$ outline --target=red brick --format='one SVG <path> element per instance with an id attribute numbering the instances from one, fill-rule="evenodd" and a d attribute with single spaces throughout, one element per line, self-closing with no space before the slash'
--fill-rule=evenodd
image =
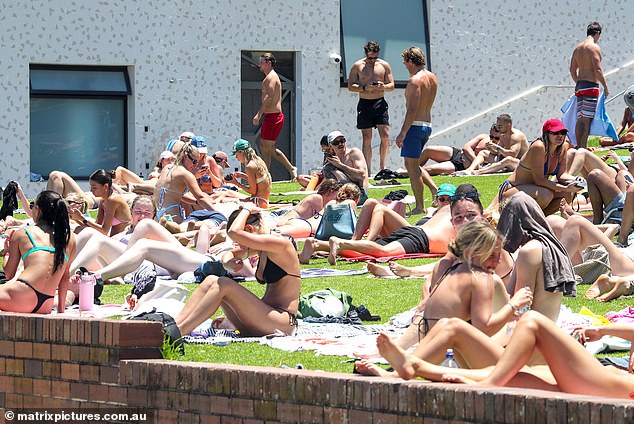
<path id="1" fill-rule="evenodd" d="M 92 401 L 109 401 L 109 387 L 104 384 L 91 384 L 89 387 L 89 399 Z"/>
<path id="2" fill-rule="evenodd" d="M 51 380 L 38 379 L 34 379 L 33 382 L 33 393 L 38 395 L 49 396 L 51 395 Z"/>
<path id="3" fill-rule="evenodd" d="M 261 419 L 268 420 L 276 420 L 277 418 L 276 404 L 272 401 L 265 401 L 255 400 L 253 406 L 254 404 L 254 416 Z"/>
<path id="4" fill-rule="evenodd" d="M 304 423 L 324 423 L 324 410 L 322 406 L 304 405 L 300 405 L 300 421 Z"/>
<path id="5" fill-rule="evenodd" d="M 119 379 L 119 368 L 111 366 L 99 366 L 99 381 L 107 383 L 118 383 Z"/>
<path id="6" fill-rule="evenodd" d="M 90 362 L 95 364 L 104 365 L 109 364 L 108 348 L 102 347 L 92 347 L 90 350 Z"/>
<path id="7" fill-rule="evenodd" d="M 52 381 L 52 389 L 55 396 L 64 397 L 70 397 L 71 393 L 70 392 L 70 382 L 63 381 L 59 381 L 55 380 L 56 381 Z"/>
<path id="8" fill-rule="evenodd" d="M 156 415 L 156 422 L 159 423 L 177 423 L 178 421 L 178 411 L 170 410 L 160 409 Z"/>
<path id="9" fill-rule="evenodd" d="M 122 321 L 119 325 L 118 339 L 114 339 L 114 344 L 119 346 L 152 347 L 161 347 L 163 343 L 163 334 L 161 324 L 157 322 L 137 321 Z"/>
<path id="10" fill-rule="evenodd" d="M 243 424 L 243 419 L 238 417 L 225 416 L 221 416 L 220 419 L 221 424 Z"/>
<path id="11" fill-rule="evenodd" d="M 1 391 L 9 393 L 9 392 L 13 392 L 15 387 L 14 385 L 15 377 L 11 376 L 0 376 L 0 383 Z M 1 417 L 3 415 L 1 414 L 0 414 Z"/>
<path id="12" fill-rule="evenodd" d="M 9 375 L 20 375 L 20 376 L 24 374 L 24 359 L 15 359 L 7 358 L 4 359 L 5 363 L 6 373 Z"/>
<path id="13" fill-rule="evenodd" d="M 395 414 L 390 414 L 379 412 L 373 412 L 372 415 L 372 421 L 370 421 L 374 424 L 397 424 L 398 422 L 398 416 Z"/>
<path id="14" fill-rule="evenodd" d="M 6 398 L 5 404 L 7 409 L 13 409 L 24 408 L 23 399 L 23 395 L 15 393 L 7 393 Z"/>
<path id="15" fill-rule="evenodd" d="M 72 380 L 76 381 L 80 380 L 80 365 L 75 363 L 61 363 L 61 378 L 65 380 Z"/>
<path id="16" fill-rule="evenodd" d="M 77 399 L 82 399 L 87 400 L 89 395 L 90 385 L 85 383 L 79 382 L 70 382 L 70 389 L 71 397 Z"/>
<path id="17" fill-rule="evenodd" d="M 33 346 L 33 358 L 45 360 L 50 360 L 51 358 L 51 345 L 47 343 L 34 343 Z"/>
<path id="18" fill-rule="evenodd" d="M 108 385 L 108 401 L 111 402 L 119 403 L 123 404 L 127 404 L 127 388 L 114 385 Z"/>
<path id="19" fill-rule="evenodd" d="M 147 404 L 148 400 L 148 394 L 147 390 L 143 389 L 138 389 L 131 387 L 128 390 L 128 397 L 130 406 L 137 406 L 141 407 Z"/>
<path id="20" fill-rule="evenodd" d="M 61 364 L 58 362 L 44 362 L 43 365 L 42 375 L 45 377 L 48 377 L 56 379 L 61 378 Z"/>
<path id="21" fill-rule="evenodd" d="M 15 342 L 10 340 L 0 340 L 0 355 L 10 357 L 14 357 L 15 355 Z"/>
<path id="22" fill-rule="evenodd" d="M 199 424 L 199 419 L 198 415 L 187 412 L 185 412 L 179 411 L 178 416 L 178 424 Z"/>
<path id="23" fill-rule="evenodd" d="M 194 393 L 190 393 L 189 398 L 189 405 L 186 410 L 190 411 L 195 412 L 199 414 L 206 414 L 210 412 L 211 396 L 204 394 Z"/>
<path id="24" fill-rule="evenodd" d="M 229 399 L 230 406 L 232 414 L 237 416 L 246 417 L 253 417 L 253 400 L 251 399 L 231 398 L 233 399 Z"/>
<path id="25" fill-rule="evenodd" d="M 95 382 L 99 381 L 99 367 L 94 365 L 82 364 L 79 371 L 80 377 L 83 381 Z"/>
<path id="26" fill-rule="evenodd" d="M 51 360 L 68 361 L 70 360 L 70 351 L 69 346 L 65 345 L 53 344 L 51 346 Z"/>
<path id="27" fill-rule="evenodd" d="M 25 369 L 24 376 L 29 377 L 35 377 L 37 378 L 42 377 L 43 369 L 43 362 L 39 360 L 24 359 L 24 367 Z"/>
<path id="28" fill-rule="evenodd" d="M 33 392 L 33 379 L 29 378 L 26 378 L 16 377 L 14 381 L 14 389 L 16 393 L 22 393 L 29 394 Z"/>
<path id="29" fill-rule="evenodd" d="M 15 343 L 15 356 L 18 358 L 32 358 L 33 356 L 33 343 L 31 342 L 17 341 Z"/>
<path id="30" fill-rule="evenodd" d="M 220 416 L 212 415 L 201 415 L 200 418 L 200 424 L 221 424 L 221 418 Z"/>

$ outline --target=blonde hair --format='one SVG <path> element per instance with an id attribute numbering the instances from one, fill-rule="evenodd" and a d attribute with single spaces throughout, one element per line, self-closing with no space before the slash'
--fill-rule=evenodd
<path id="1" fill-rule="evenodd" d="M 339 188 L 336 199 L 338 203 L 347 200 L 352 200 L 358 203 L 359 197 L 360 199 L 361 192 L 359 188 L 356 184 L 350 183 L 346 183 Z"/>
<path id="2" fill-rule="evenodd" d="M 253 148 L 250 147 L 245 149 L 240 150 L 244 156 L 247 162 L 253 161 L 256 165 L 258 169 L 259 176 L 266 175 L 270 183 L 270 178 L 271 178 L 267 167 L 264 161 L 257 154 Z"/>
<path id="3" fill-rule="evenodd" d="M 448 247 L 450 252 L 459 257 L 471 269 L 474 258 L 478 258 L 481 264 L 485 262 L 492 256 L 497 244 L 502 241 L 502 235 L 492 225 L 485 221 L 472 221 L 463 225 L 460 229 L 455 239 L 450 242 Z"/>
<path id="4" fill-rule="evenodd" d="M 199 152 L 197 148 L 190 143 L 185 143 L 181 148 L 176 155 L 174 163 L 177 166 L 181 165 L 185 155 L 191 156 L 193 155 L 198 161 L 199 156 Z"/>
<path id="5" fill-rule="evenodd" d="M 68 202 L 79 203 L 81 204 L 80 209 L 81 213 L 83 214 L 87 213 L 88 208 L 88 204 L 84 196 L 82 196 L 79 194 L 75 192 L 70 192 L 72 193 L 68 193 L 65 199 Z"/>

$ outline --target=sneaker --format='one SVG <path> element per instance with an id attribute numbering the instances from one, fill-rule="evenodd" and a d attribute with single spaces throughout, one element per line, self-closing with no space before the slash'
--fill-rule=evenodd
<path id="1" fill-rule="evenodd" d="M 157 277 L 157 273 L 154 267 L 151 263 L 144 261 L 134 274 L 133 277 L 133 284 L 132 295 L 136 295 L 139 300 L 144 294 L 148 293 L 154 289 Z"/>

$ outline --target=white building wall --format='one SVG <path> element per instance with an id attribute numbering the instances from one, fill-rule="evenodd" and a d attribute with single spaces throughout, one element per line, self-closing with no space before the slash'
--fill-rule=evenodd
<path id="1" fill-rule="evenodd" d="M 0 138 L 5 141 L 0 161 L 0 185 L 11 179 L 28 182 L 29 162 L 29 64 L 126 65 L 131 69 L 133 92 L 130 101 L 130 167 L 139 172 L 146 161 L 152 164 L 167 140 L 188 129 L 207 137 L 210 151 L 227 150 L 240 134 L 240 50 L 297 51 L 301 80 L 297 80 L 298 100 L 297 130 L 298 157 L 305 171 L 320 158 L 318 140 L 327 131 L 338 128 L 348 135 L 352 145 L 361 146 L 360 132 L 355 129 L 357 96 L 340 87 L 338 67 L 329 62 L 329 53 L 340 51 L 339 1 L 270 0 L 264 1 L 227 0 L 222 1 L 82 0 L 4 0 L 0 9 L 0 90 Z M 601 42 L 606 72 L 634 59 L 631 30 L 623 12 L 632 5 L 626 0 L 565 2 L 553 0 L 502 1 L 496 0 L 462 1 L 430 2 L 431 64 L 441 83 L 432 116 L 436 135 L 430 142 L 456 145 L 464 143 L 470 136 L 487 130 L 494 116 L 508 110 L 496 110 L 445 133 L 441 131 L 537 86 L 571 85 L 567 69 L 572 48 L 585 36 L 585 26 L 594 19 L 605 25 Z M 558 115 L 556 106 L 564 103 L 571 88 L 553 90 L 545 89 L 509 106 L 516 125 L 530 136 L 536 136 L 544 118 Z M 399 131 L 404 114 L 403 89 L 385 95 L 390 106 L 393 139 Z M 607 78 L 613 95 L 631 84 L 631 66 L 618 78 Z M 615 120 L 620 119 L 623 103 L 618 99 L 607 108 Z M 390 167 L 402 166 L 395 147 L 390 154 Z M 44 187 L 43 183 L 24 184 L 31 193 Z M 378 166 L 378 150 L 374 155 L 374 172 Z M 397 1 L 386 3 L 386 7 L 397 7 Z"/>

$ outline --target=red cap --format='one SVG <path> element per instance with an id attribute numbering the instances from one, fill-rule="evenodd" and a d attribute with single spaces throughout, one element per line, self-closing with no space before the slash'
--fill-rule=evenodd
<path id="1" fill-rule="evenodd" d="M 543 125 L 542 129 L 542 133 L 551 132 L 551 133 L 558 132 L 563 130 L 568 131 L 561 120 L 556 118 L 554 118 L 546 121 Z"/>

